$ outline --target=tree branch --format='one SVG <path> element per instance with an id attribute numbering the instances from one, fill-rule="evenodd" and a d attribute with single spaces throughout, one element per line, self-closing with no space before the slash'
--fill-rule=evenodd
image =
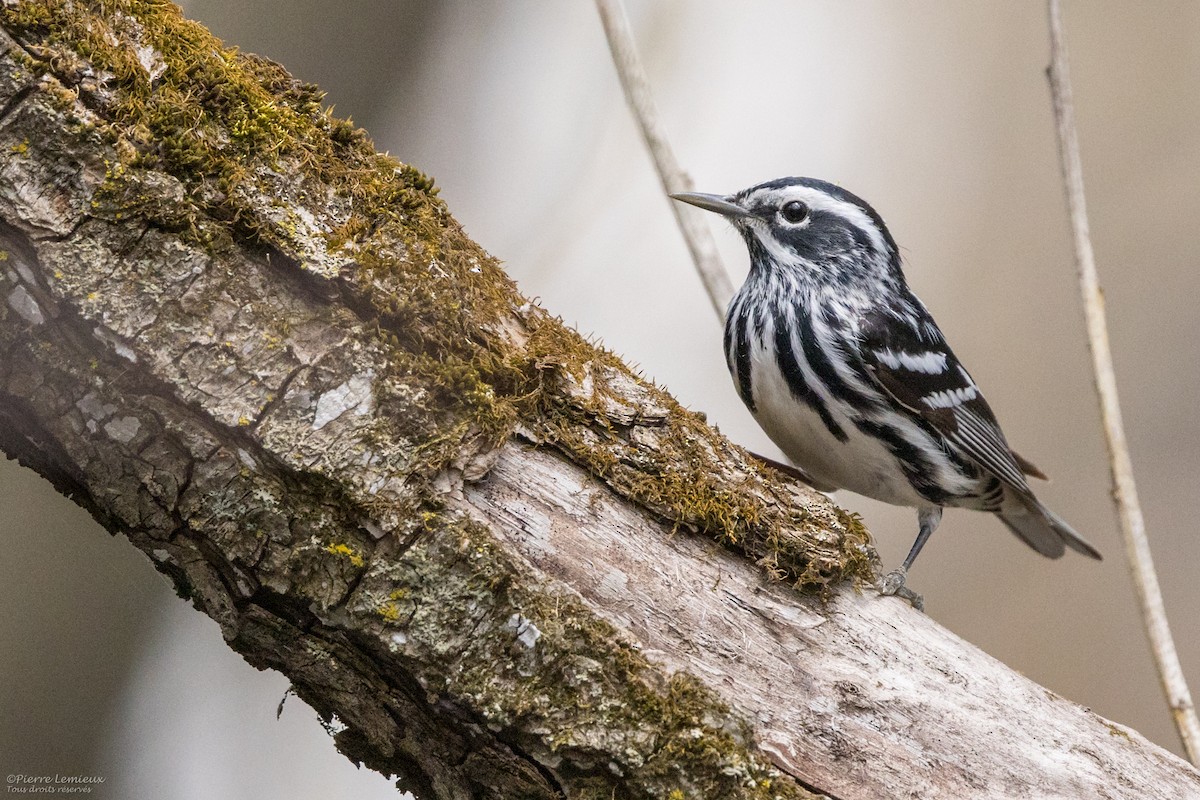
<path id="1" fill-rule="evenodd" d="M 1085 313 L 1095 385 L 1100 406 L 1114 487 L 1112 496 L 1118 512 L 1128 560 L 1145 627 L 1161 683 L 1181 739 L 1192 763 L 1200 763 L 1200 725 L 1170 630 L 1145 527 L 1122 420 L 1115 373 L 1108 336 L 1105 306 L 1091 244 L 1060 2 L 1048 0 L 1052 61 L 1048 70 L 1063 178 L 1070 214 L 1081 296 Z"/>
<path id="2" fill-rule="evenodd" d="M 619 80 L 629 106 L 645 142 L 665 194 L 694 191 L 694 187 L 690 178 L 678 162 L 670 145 L 654 105 L 653 97 L 623 8 L 619 0 L 595 0 Z M 671 202 L 670 206 L 718 320 L 723 320 L 734 290 L 702 212 L 685 204 Z"/>
<path id="3" fill-rule="evenodd" d="M 262 59 L 234 54 L 166 3 L 3 2 L 0 30 L 0 444 L 147 555 L 253 666 L 281 670 L 318 713 L 345 723 L 336 746 L 426 798 L 507 797 L 836 797 L 1192 794 L 1200 790 L 1200 773 L 1149 742 L 1025 680 L 898 601 L 855 593 L 849 581 L 872 579 L 875 559 L 861 525 L 815 493 L 766 473 L 696 416 L 519 295 L 491 257 L 465 237 L 423 174 L 376 153 L 362 133 L 322 112 L 319 93 Z"/>

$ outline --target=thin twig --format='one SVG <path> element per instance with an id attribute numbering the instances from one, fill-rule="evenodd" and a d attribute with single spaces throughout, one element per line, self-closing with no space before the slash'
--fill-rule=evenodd
<path id="1" fill-rule="evenodd" d="M 1194 764 L 1200 763 L 1200 727 L 1168 625 L 1164 605 L 1150 551 L 1123 428 L 1107 328 L 1102 291 L 1100 287 L 1089 232 L 1061 9 L 1059 0 L 1048 0 L 1051 38 L 1051 64 L 1048 71 L 1056 123 L 1061 164 L 1072 225 L 1076 259 L 1097 392 L 1101 408 L 1115 490 L 1113 496 L 1120 517 L 1126 551 L 1160 678 L 1187 754 Z"/>
<path id="2" fill-rule="evenodd" d="M 595 0 L 625 96 L 645 140 L 665 191 L 669 194 L 692 191 L 691 179 L 680 166 L 667 141 L 655 108 L 645 73 L 636 49 L 626 15 L 619 0 Z M 674 201 L 671 206 L 694 262 L 718 318 L 723 320 L 726 308 L 733 293 L 733 287 L 703 216 L 704 212 Z"/>

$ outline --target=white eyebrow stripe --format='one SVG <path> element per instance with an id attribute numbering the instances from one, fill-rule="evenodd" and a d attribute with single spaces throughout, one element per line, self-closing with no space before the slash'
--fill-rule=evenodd
<path id="1" fill-rule="evenodd" d="M 892 369 L 900 369 L 932 375 L 939 374 L 946 370 L 947 358 L 945 352 L 928 351 L 917 354 L 887 349 L 875 350 L 876 357 L 886 366 Z"/>
<path id="2" fill-rule="evenodd" d="M 810 209 L 833 214 L 840 217 L 865 232 L 878 252 L 889 254 L 890 250 L 878 225 L 868 214 L 855 204 L 835 198 L 821 190 L 811 187 L 794 185 L 757 192 L 748 199 L 763 200 L 774 206 L 778 207 L 791 200 L 799 200 L 806 203 Z"/>

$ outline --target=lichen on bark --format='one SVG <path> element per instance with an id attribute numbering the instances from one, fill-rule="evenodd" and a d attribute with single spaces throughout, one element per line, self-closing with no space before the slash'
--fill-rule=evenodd
<path id="1" fill-rule="evenodd" d="M 655 518 L 709 537 L 760 562 L 770 575 L 811 591 L 873 576 L 874 556 L 862 525 L 814 494 L 763 470 L 693 413 L 519 294 L 495 260 L 462 233 L 426 175 L 375 151 L 365 134 L 324 111 L 318 89 L 294 81 L 279 65 L 231 50 L 166 2 L 3 2 L 0 19 L 0 241 L 6 257 L 0 264 L 0 446 L 42 472 L 146 553 L 254 665 L 283 670 L 306 701 L 350 726 L 337 740 L 344 751 L 430 796 L 560 796 L 799 797 L 806 791 L 770 767 L 737 714 L 686 672 L 666 675 L 580 600 L 501 547 L 487 528 L 446 503 L 465 483 L 481 480 L 504 442 L 554 449 Z"/>

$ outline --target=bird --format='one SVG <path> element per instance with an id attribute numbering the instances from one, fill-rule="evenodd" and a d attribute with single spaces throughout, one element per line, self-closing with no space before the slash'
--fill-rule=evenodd
<path id="1" fill-rule="evenodd" d="M 748 247 L 750 274 L 728 305 L 723 338 L 726 363 L 739 396 L 766 434 L 821 492 L 843 489 L 894 505 L 916 508 L 918 534 L 903 564 L 880 580 L 881 594 L 903 596 L 920 609 L 924 601 L 905 585 L 908 573 L 949 506 L 993 513 L 1019 538 L 1043 556 L 1059 559 L 1068 547 L 1098 561 L 1102 554 L 1036 498 L 1026 476 L 1046 479 L 1039 469 L 1012 449 L 982 391 L 952 350 L 927 308 L 907 285 L 897 244 L 880 215 L 865 200 L 834 184 L 814 178 L 789 177 L 768 181 L 728 196 L 690 192 L 670 194 L 673 199 L 719 214 L 731 222 Z"/>

